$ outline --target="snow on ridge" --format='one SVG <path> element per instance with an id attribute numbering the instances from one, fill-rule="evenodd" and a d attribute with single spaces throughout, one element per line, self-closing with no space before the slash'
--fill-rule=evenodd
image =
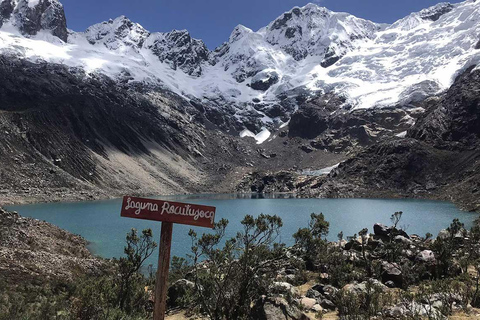
<path id="1" fill-rule="evenodd" d="M 254 99 L 276 103 L 279 95 L 298 89 L 314 92 L 334 92 L 347 98 L 347 103 L 352 109 L 378 107 L 405 104 L 442 91 L 449 87 L 458 73 L 467 67 L 480 62 L 480 51 L 474 49 L 480 33 L 480 3 L 469 0 L 453 5 L 443 3 L 410 15 L 388 26 L 355 17 L 346 13 L 336 13 L 313 4 L 288 11 L 257 32 L 238 24 L 228 41 L 213 52 L 208 51 L 201 40 L 194 39 L 185 31 L 173 31 L 169 33 L 152 33 L 123 16 L 91 26 L 83 33 L 70 31 L 67 44 L 57 40 L 51 35 L 42 32 L 28 38 L 21 36 L 6 22 L 0 30 L 0 53 L 11 53 L 30 60 L 41 60 L 84 68 L 87 73 L 98 72 L 127 81 L 135 81 L 159 84 L 185 97 L 222 101 L 241 110 L 250 107 Z M 252 80 L 274 72 L 279 79 L 255 91 L 252 87 Z M 28 0 L 29 6 L 40 0 Z M 273 121 L 266 116 L 264 121 Z"/>

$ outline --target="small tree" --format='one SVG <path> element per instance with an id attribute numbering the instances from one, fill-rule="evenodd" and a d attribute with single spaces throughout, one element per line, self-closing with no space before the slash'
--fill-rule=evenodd
<path id="1" fill-rule="evenodd" d="M 236 236 L 225 241 L 224 246 L 220 248 L 229 221 L 224 219 L 214 225 L 214 234 L 204 234 L 199 238 L 192 229 L 189 234 L 192 240 L 192 256 L 194 264 L 195 288 L 195 298 L 202 311 L 211 319 L 247 319 L 253 301 L 257 300 L 262 295 L 267 293 L 276 275 L 278 268 L 278 263 L 283 257 L 283 245 L 276 242 L 282 222 L 279 216 L 261 215 L 257 218 L 247 215 L 242 221 L 243 231 L 238 232 Z"/>
<path id="2" fill-rule="evenodd" d="M 464 230 L 464 225 L 458 219 L 454 219 L 450 226 L 447 228 L 448 234 L 443 237 L 437 237 L 437 238 L 432 246 L 432 249 L 435 253 L 438 262 L 437 265 L 437 276 L 440 277 L 448 276 L 452 275 L 454 263 L 455 263 L 455 256 L 459 254 L 461 246 L 462 239 L 457 239 L 456 236 Z"/>
<path id="3" fill-rule="evenodd" d="M 401 211 L 393 213 L 390 219 L 393 225 L 390 232 L 388 241 L 385 245 L 384 249 L 386 254 L 386 258 L 388 262 L 398 262 L 401 255 L 402 250 L 404 249 L 404 245 L 401 243 L 395 243 L 394 238 L 401 233 L 401 228 L 400 230 L 397 228 L 402 218 L 403 212 Z"/>
<path id="4" fill-rule="evenodd" d="M 325 220 L 324 215 L 321 213 L 318 214 L 312 213 L 308 228 L 300 228 L 293 236 L 296 246 L 301 249 L 305 260 L 307 264 L 307 269 L 312 269 L 315 261 L 316 261 L 320 253 L 325 252 L 326 248 L 326 239 L 323 239 L 329 234 L 329 222 Z"/>
<path id="5" fill-rule="evenodd" d="M 139 272 L 144 263 L 153 253 L 157 245 L 153 240 L 152 229 L 147 229 L 143 230 L 141 236 L 139 237 L 136 229 L 132 228 L 126 237 L 127 246 L 123 249 L 126 256 L 119 259 L 119 277 L 120 287 L 118 293 L 118 302 L 120 309 L 125 311 L 130 312 L 135 308 L 136 299 L 138 298 L 137 292 L 135 288 L 142 276 Z"/>
<path id="6" fill-rule="evenodd" d="M 393 224 L 393 228 L 396 229 L 398 225 L 401 220 L 403 213 L 404 212 L 401 211 L 393 213 L 390 219 L 391 220 Z"/>
<path id="7" fill-rule="evenodd" d="M 366 252 L 366 244 L 368 237 L 368 230 L 369 229 L 365 228 L 358 232 L 361 239 L 361 246 L 362 256 L 363 262 L 365 266 L 365 270 L 368 278 L 372 278 L 372 271 L 371 262 L 369 258 L 367 257 Z"/>

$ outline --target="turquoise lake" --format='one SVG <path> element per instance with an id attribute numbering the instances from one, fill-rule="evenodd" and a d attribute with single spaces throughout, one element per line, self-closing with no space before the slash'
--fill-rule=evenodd
<path id="1" fill-rule="evenodd" d="M 366 226 L 373 233 L 373 223 L 390 224 L 390 216 L 396 211 L 402 211 L 403 215 L 400 224 L 409 234 L 417 234 L 422 236 L 429 232 L 436 236 L 439 231 L 447 227 L 456 217 L 469 228 L 477 216 L 473 213 L 463 212 L 450 202 L 404 199 L 323 199 L 265 198 L 249 195 L 190 195 L 188 196 L 167 196 L 158 198 L 213 206 L 217 207 L 216 220 L 225 218 L 230 221 L 227 231 L 227 236 L 234 236 L 241 226 L 240 222 L 247 213 L 256 216 L 261 213 L 279 215 L 283 221 L 283 226 L 279 240 L 290 246 L 293 242 L 292 234 L 302 227 L 306 227 L 312 212 L 318 213 L 322 212 L 330 223 L 329 240 L 336 240 L 338 232 L 343 231 L 344 237 L 353 235 Z M 107 258 L 122 256 L 126 233 L 133 227 L 139 230 L 150 228 L 154 231 L 155 239 L 158 243 L 161 223 L 120 217 L 121 199 L 116 200 L 68 203 L 56 203 L 10 206 L 6 209 L 17 211 L 24 216 L 44 220 L 76 234 L 80 234 L 90 242 L 89 249 L 95 254 Z M 175 224 L 173 231 L 172 255 L 185 257 L 189 253 L 191 244 L 188 233 L 190 226 Z M 147 261 L 155 266 L 158 252 Z M 209 229 L 193 227 L 199 233 L 208 232 Z"/>

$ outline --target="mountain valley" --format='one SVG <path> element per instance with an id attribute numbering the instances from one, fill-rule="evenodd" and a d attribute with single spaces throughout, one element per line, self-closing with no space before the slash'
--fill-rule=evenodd
<path id="1" fill-rule="evenodd" d="M 0 8 L 0 126 L 3 139 L 1 144 L 0 199 L 1 203 L 92 199 L 116 197 L 126 193 L 142 195 L 153 194 L 229 192 L 294 192 L 303 197 L 420 197 L 451 200 L 469 210 L 477 210 L 478 108 L 479 72 L 475 67 L 479 60 L 480 8 L 478 2 L 469 0 L 456 4 L 443 3 L 410 15 L 390 25 L 371 22 L 345 13 L 336 13 L 313 4 L 294 8 L 256 32 L 238 25 L 227 41 L 211 52 L 201 40 L 193 39 L 186 30 L 152 33 L 123 16 L 91 26 L 84 32 L 69 31 L 62 5 L 56 0 L 2 0 Z"/>

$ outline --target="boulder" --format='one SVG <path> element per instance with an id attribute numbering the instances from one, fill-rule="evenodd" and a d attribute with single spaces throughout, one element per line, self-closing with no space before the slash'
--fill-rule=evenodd
<path id="1" fill-rule="evenodd" d="M 195 287 L 194 283 L 188 280 L 184 279 L 180 279 L 175 282 L 169 287 L 168 292 L 168 303 L 169 307 L 177 307 L 182 306 L 183 300 L 188 294 L 192 292 Z"/>
<path id="2" fill-rule="evenodd" d="M 335 304 L 329 299 L 323 299 L 320 303 L 321 307 L 324 309 L 331 310 L 335 310 L 336 308 Z"/>
<path id="3" fill-rule="evenodd" d="M 368 249 L 373 250 L 377 249 L 375 248 L 380 248 L 384 245 L 383 241 L 379 238 L 378 237 L 376 238 L 372 238 L 368 239 L 367 245 Z"/>
<path id="4" fill-rule="evenodd" d="M 369 279 L 369 280 L 359 283 L 355 282 L 345 285 L 343 288 L 344 291 L 358 293 L 365 293 L 367 290 L 367 283 L 370 282 L 370 285 L 373 286 L 377 287 L 383 290 L 384 290 L 386 286 L 379 281 L 375 279 Z"/>
<path id="5" fill-rule="evenodd" d="M 313 311 L 318 313 L 323 312 L 323 309 L 321 305 L 319 304 L 315 304 L 312 308 Z"/>
<path id="6" fill-rule="evenodd" d="M 394 237 L 394 241 L 397 243 L 401 243 L 407 245 L 411 245 L 413 242 L 409 239 L 406 237 L 402 235 L 397 235 Z"/>
<path id="7" fill-rule="evenodd" d="M 286 299 L 279 297 L 266 297 L 264 296 L 256 301 L 251 311 L 250 316 L 251 319 L 262 320 L 275 320 L 279 319 L 288 320 L 310 320 L 310 318 L 299 310 L 296 306 L 289 304 Z"/>
<path id="8" fill-rule="evenodd" d="M 318 291 L 313 289 L 309 289 L 306 294 L 306 297 L 316 299 L 320 299 L 320 300 L 324 298 L 322 294 Z"/>
<path id="9" fill-rule="evenodd" d="M 384 261 L 383 261 L 381 266 L 382 272 L 382 282 L 385 283 L 389 281 L 392 281 L 395 285 L 397 287 L 402 287 L 403 281 L 403 276 L 400 267 L 395 263 L 391 263 Z"/>
<path id="10" fill-rule="evenodd" d="M 323 290 L 323 288 L 326 286 L 323 284 L 315 284 L 315 286 L 314 284 L 310 290 L 316 291 L 322 294 Z"/>
<path id="11" fill-rule="evenodd" d="M 323 295 L 329 298 L 333 298 L 337 293 L 340 290 L 330 285 L 325 285 L 327 286 L 324 286 L 322 291 L 321 292 Z"/>
<path id="12" fill-rule="evenodd" d="M 251 88 L 255 90 L 265 91 L 269 89 L 271 86 L 279 81 L 279 76 L 278 72 L 272 69 L 266 69 L 256 74 L 251 80 Z"/>
<path id="13" fill-rule="evenodd" d="M 443 229 L 438 233 L 437 238 L 444 240 L 448 239 L 450 235 L 450 233 L 445 229 Z"/>
<path id="14" fill-rule="evenodd" d="M 417 262 L 424 263 L 430 265 L 435 265 L 436 263 L 436 259 L 434 254 L 433 251 L 429 250 L 422 250 L 424 251 L 419 252 L 416 257 L 415 259 Z"/>
<path id="15" fill-rule="evenodd" d="M 274 282 L 270 288 L 270 292 L 277 294 L 286 294 L 294 296 L 298 295 L 298 290 L 291 284 L 287 282 Z"/>
<path id="16" fill-rule="evenodd" d="M 390 235 L 391 230 L 392 229 L 382 224 L 376 223 L 373 228 L 374 232 L 375 235 L 377 236 L 386 237 Z"/>
<path id="17" fill-rule="evenodd" d="M 316 284 L 310 290 L 318 292 L 323 296 L 324 296 L 327 298 L 333 298 L 336 294 L 340 290 L 330 285 Z"/>
<path id="18" fill-rule="evenodd" d="M 346 243 L 344 248 L 345 250 L 349 250 L 353 249 L 357 251 L 361 251 L 361 243 L 357 240 L 352 240 Z"/>
<path id="19" fill-rule="evenodd" d="M 313 306 L 317 304 L 317 303 L 316 299 L 305 297 L 300 300 L 300 304 L 306 309 L 309 310 L 313 308 Z"/>

